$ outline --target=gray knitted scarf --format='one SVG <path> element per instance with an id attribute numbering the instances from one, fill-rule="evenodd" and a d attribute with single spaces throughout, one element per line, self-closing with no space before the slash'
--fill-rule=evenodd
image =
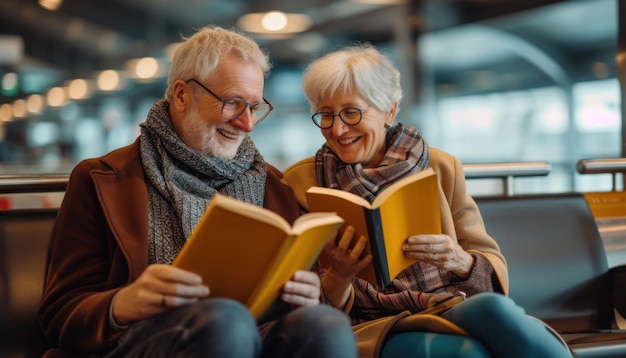
<path id="1" fill-rule="evenodd" d="M 149 214 L 149 263 L 171 263 L 195 227 L 215 192 L 219 192 L 252 204 L 263 206 L 267 168 L 262 157 L 249 136 L 244 139 L 234 159 L 224 160 L 200 154 L 190 148 L 181 141 L 173 130 L 168 111 L 169 104 L 164 100 L 159 100 L 152 107 L 145 122 L 141 124 L 140 153 L 148 190 Z"/>

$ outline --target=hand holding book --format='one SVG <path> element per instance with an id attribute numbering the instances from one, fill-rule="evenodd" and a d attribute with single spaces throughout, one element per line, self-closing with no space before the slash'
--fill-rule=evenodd
<path id="1" fill-rule="evenodd" d="M 210 297 L 227 297 L 247 305 L 254 316 L 260 318 L 280 294 L 284 284 L 293 278 L 294 273 L 301 270 L 308 270 L 331 237 L 345 221 L 333 212 L 308 213 L 300 217 L 291 225 L 280 216 L 272 211 L 219 194 L 214 196 L 200 221 L 174 261 L 173 265 L 200 275 L 210 290 Z"/>
<path id="2" fill-rule="evenodd" d="M 364 236 L 355 237 L 355 228 L 351 225 L 347 225 L 341 235 L 337 235 L 336 240 L 330 240 L 326 246 L 325 253 L 332 264 L 333 269 L 339 276 L 346 277 L 350 277 L 355 276 L 372 262 L 372 255 L 366 251 L 368 244 L 368 239 Z"/>
<path id="3" fill-rule="evenodd" d="M 441 234 L 440 208 L 437 175 L 431 167 L 401 179 L 383 190 L 371 204 L 360 196 L 341 190 L 318 187 L 312 187 L 306 192 L 309 210 L 315 212 L 334 211 L 356 229 L 355 237 L 366 236 L 369 242 L 364 250 L 366 255 L 372 253 L 373 263 L 364 268 L 357 276 L 383 287 L 387 286 L 394 277 L 411 264 L 415 263 L 417 259 L 406 257 L 402 247 L 409 236 L 420 234 Z M 321 261 L 328 260 L 323 254 Z"/>

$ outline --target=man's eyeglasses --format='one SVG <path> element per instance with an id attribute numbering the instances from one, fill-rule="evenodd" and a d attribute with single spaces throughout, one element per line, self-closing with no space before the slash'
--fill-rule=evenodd
<path id="1" fill-rule="evenodd" d="M 235 119 L 239 116 L 249 107 L 255 120 L 254 124 L 256 125 L 265 119 L 273 109 L 273 107 L 264 97 L 263 99 L 264 103 L 250 103 L 240 98 L 222 98 L 194 78 L 186 81 L 187 83 L 193 81 L 201 87 L 207 92 L 222 103 L 221 114 L 224 119 L 229 120 Z"/>
<path id="2" fill-rule="evenodd" d="M 352 108 L 344 108 L 337 114 L 330 112 L 319 112 L 312 115 L 312 120 L 319 128 L 324 129 L 331 128 L 333 125 L 335 116 L 338 116 L 345 124 L 350 125 L 355 125 L 359 123 L 362 119 L 363 112 L 364 112 L 368 109 Z"/>

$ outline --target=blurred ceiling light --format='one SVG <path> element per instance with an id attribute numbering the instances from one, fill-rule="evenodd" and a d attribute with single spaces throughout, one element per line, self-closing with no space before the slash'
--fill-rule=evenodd
<path id="1" fill-rule="evenodd" d="M 407 0 L 351 0 L 354 2 L 359 3 L 374 4 L 387 5 L 404 4 L 408 2 Z"/>
<path id="2" fill-rule="evenodd" d="M 12 117 L 12 106 L 7 103 L 0 106 L 0 122 L 7 122 L 11 121 Z"/>
<path id="3" fill-rule="evenodd" d="M 268 31 L 278 31 L 282 30 L 286 27 L 287 23 L 287 17 L 283 12 L 279 11 L 272 11 L 263 15 L 261 23 L 264 29 Z"/>
<path id="4" fill-rule="evenodd" d="M 49 106 L 54 107 L 62 107 L 66 102 L 66 98 L 65 91 L 60 87 L 55 87 L 50 89 L 47 93 L 47 102 Z"/>
<path id="5" fill-rule="evenodd" d="M 29 96 L 26 101 L 26 108 L 29 113 L 40 113 L 43 111 L 44 107 L 44 101 L 43 97 L 39 94 L 34 94 L 30 96 Z"/>
<path id="6" fill-rule="evenodd" d="M 241 16 L 237 22 L 237 26 L 243 30 L 252 33 L 272 35 L 283 35 L 303 32 L 309 29 L 312 25 L 312 21 L 310 17 L 304 14 L 286 13 L 278 11 L 272 11 L 265 13 L 251 13 Z"/>
<path id="7" fill-rule="evenodd" d="M 17 118 L 24 118 L 26 115 L 26 101 L 23 99 L 17 99 L 13 104 L 12 108 L 13 116 Z"/>
<path id="8" fill-rule="evenodd" d="M 138 77 L 143 79 L 147 79 L 155 77 L 159 70 L 159 64 L 156 59 L 151 57 L 147 57 L 139 60 L 135 69 L 135 72 Z"/>
<path id="9" fill-rule="evenodd" d="M 154 79 L 163 75 L 164 71 L 164 66 L 161 65 L 160 61 L 155 58 L 151 57 L 145 57 L 140 59 L 132 59 L 126 62 L 125 68 L 129 76 L 142 80 L 147 80 Z"/>
<path id="10" fill-rule="evenodd" d="M 114 70 L 105 70 L 100 73 L 97 78 L 97 84 L 99 89 L 103 91 L 111 91 L 115 90 L 119 88 L 121 83 L 120 77 L 118 72 Z"/>
<path id="11" fill-rule="evenodd" d="M 89 93 L 89 86 L 86 80 L 82 79 L 73 79 L 67 87 L 67 93 L 69 98 L 73 100 L 82 100 L 87 98 Z"/>
<path id="12" fill-rule="evenodd" d="M 56 11 L 59 8 L 63 1 L 61 0 L 39 0 L 38 2 L 41 7 L 48 10 L 52 11 Z"/>

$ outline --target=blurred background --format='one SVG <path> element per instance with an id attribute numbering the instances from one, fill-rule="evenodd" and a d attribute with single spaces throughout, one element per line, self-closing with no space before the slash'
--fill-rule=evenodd
<path id="1" fill-rule="evenodd" d="M 288 0 L 1 0 L 0 5 L 0 174 L 31 173 L 68 173 L 79 160 L 100 155 L 132 142 L 152 103 L 163 96 L 171 52 L 182 36 L 191 35 L 197 28 L 210 24 L 235 27 L 250 33 L 269 53 L 274 67 L 266 83 L 265 95 L 276 110 L 251 133 L 264 157 L 280 169 L 315 152 L 324 140 L 310 118 L 310 109 L 300 88 L 302 69 L 314 57 L 355 42 L 370 42 L 394 59 L 401 70 L 404 94 L 398 121 L 418 127 L 430 144 L 458 156 L 465 164 L 523 161 L 548 161 L 553 169 L 547 177 L 518 179 L 515 192 L 551 192 L 611 190 L 611 175 L 579 175 L 575 164 L 581 159 L 623 157 L 625 140 L 622 131 L 624 69 L 624 46 L 626 27 L 625 0 Z"/>

